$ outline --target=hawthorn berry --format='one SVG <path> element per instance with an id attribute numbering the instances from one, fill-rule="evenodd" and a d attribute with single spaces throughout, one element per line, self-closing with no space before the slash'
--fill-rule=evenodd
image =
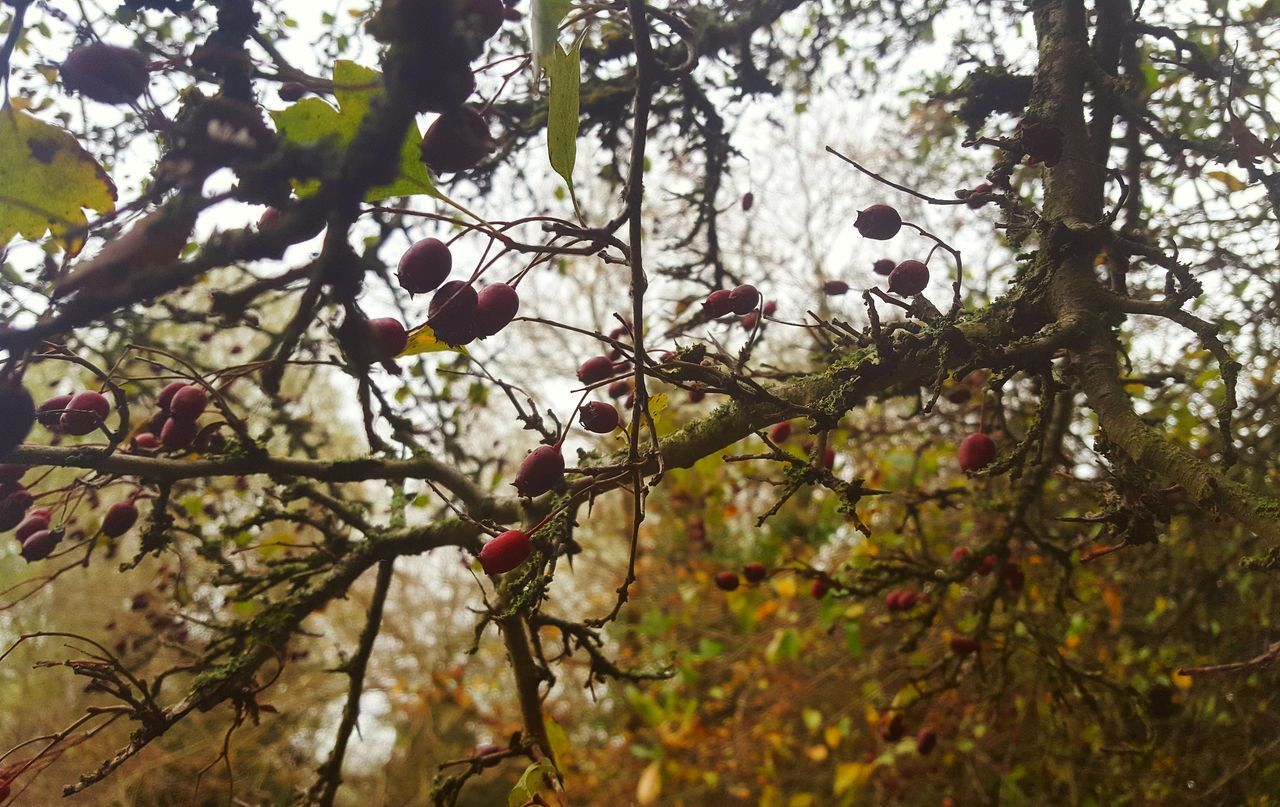
<path id="1" fill-rule="evenodd" d="M 180 390 L 188 386 L 188 383 L 184 381 L 174 381 L 164 387 L 157 396 L 157 405 L 162 412 L 168 414 L 171 402 L 175 394 Z"/>
<path id="2" fill-rule="evenodd" d="M 300 100 L 306 93 L 306 87 L 302 83 L 294 81 L 289 81 L 281 84 L 277 91 L 279 98 L 283 101 L 290 103 Z"/>
<path id="3" fill-rule="evenodd" d="M 607 394 L 613 398 L 620 398 L 630 394 L 632 379 L 624 378 L 613 382 L 607 388 Z"/>
<path id="4" fill-rule="evenodd" d="M 505 283 L 495 283 L 484 288 L 478 293 L 475 315 L 476 330 L 479 337 L 483 338 L 495 335 L 514 319 L 519 309 L 520 300 L 517 291 L 511 286 Z"/>
<path id="5" fill-rule="evenodd" d="M 540 445 L 528 454 L 519 466 L 513 483 L 521 497 L 536 497 L 553 489 L 563 478 L 565 467 L 564 459 L 559 446 Z"/>
<path id="6" fill-rule="evenodd" d="M 425 238 L 414 243 L 402 255 L 398 265 L 397 274 L 399 285 L 412 295 L 430 291 L 438 287 L 447 279 L 452 267 L 452 257 L 449 247 L 443 242 L 435 238 Z"/>
<path id="7" fill-rule="evenodd" d="M 460 172 L 473 167 L 496 148 L 496 144 L 482 115 L 472 107 L 463 106 L 444 113 L 431 124 L 423 138 L 420 150 L 422 159 L 432 171 L 439 174 Z"/>
<path id="8" fill-rule="evenodd" d="M 73 396 L 69 394 L 53 396 L 41 404 L 37 411 L 37 419 L 40 424 L 51 432 L 61 433 L 61 418 L 64 411 L 68 406 Z"/>
<path id="9" fill-rule="evenodd" d="M 169 450 L 178 450 L 187 448 L 193 443 L 199 431 L 199 427 L 195 420 L 187 421 L 175 419 L 170 419 L 165 422 L 160 434 L 160 440 L 163 447 Z"/>
<path id="10" fill-rule="evenodd" d="M 140 451 L 147 452 L 153 452 L 161 449 L 161 443 L 154 433 L 150 432 L 142 432 L 134 436 L 133 441 L 134 448 Z"/>
<path id="11" fill-rule="evenodd" d="M 837 279 L 824 281 L 822 288 L 823 292 L 830 296 L 836 296 L 846 294 L 850 288 L 847 282 Z"/>
<path id="12" fill-rule="evenodd" d="M 706 297 L 702 304 L 702 311 L 707 319 L 717 319 L 731 313 L 733 309 L 732 290 L 720 289 L 712 292 Z"/>
<path id="13" fill-rule="evenodd" d="M 476 338 L 476 310 L 478 303 L 478 296 L 474 288 L 464 281 L 457 280 L 444 283 L 434 294 L 428 310 L 428 324 L 439 339 L 449 345 L 458 346 L 468 344 Z"/>
<path id="14" fill-rule="evenodd" d="M 169 414 L 173 419 L 194 421 L 204 412 L 208 404 L 208 397 L 204 389 L 196 385 L 185 385 L 174 393 L 169 402 Z"/>
<path id="15" fill-rule="evenodd" d="M 149 77 L 146 57 L 136 49 L 110 45 L 102 42 L 93 42 L 78 46 L 71 51 L 60 67 L 63 84 L 70 90 L 98 102 L 116 105 L 135 103 L 147 89 Z"/>
<path id="16" fill-rule="evenodd" d="M 927 755 L 936 747 L 937 741 L 937 735 L 934 729 L 925 727 L 919 732 L 916 739 L 916 745 L 918 753 L 922 755 Z"/>
<path id="17" fill-rule="evenodd" d="M 107 536 L 113 538 L 119 537 L 128 531 L 137 520 L 139 514 L 136 505 L 130 501 L 115 502 L 109 507 L 102 521 L 102 532 Z"/>
<path id="18" fill-rule="evenodd" d="M 792 430 L 792 426 L 790 421 L 783 421 L 773 425 L 770 429 L 769 434 L 770 439 L 775 443 L 781 443 L 785 441 L 790 437 Z"/>
<path id="19" fill-rule="evenodd" d="M 969 549 L 963 546 L 959 546 L 955 548 L 951 554 L 951 562 L 956 563 L 961 563 L 969 557 L 970 553 Z"/>
<path id="20" fill-rule="evenodd" d="M 880 732 L 883 739 L 888 742 L 895 742 L 901 739 L 905 733 L 904 720 L 901 712 L 887 712 L 881 716 L 880 725 Z"/>
<path id="21" fill-rule="evenodd" d="M 29 491 L 18 485 L 0 498 L 0 532 L 5 532 L 13 529 L 21 523 L 28 510 L 34 502 L 34 498 Z"/>
<path id="22" fill-rule="evenodd" d="M 36 411 L 34 402 L 26 388 L 15 378 L 0 380 L 0 411 L 5 415 L 0 420 L 0 456 L 6 455 L 25 440 L 36 420 Z"/>
<path id="23" fill-rule="evenodd" d="M 992 572 L 998 562 L 998 557 L 994 554 L 989 554 L 983 558 L 976 570 L 980 576 L 986 576 Z"/>
<path id="24" fill-rule="evenodd" d="M 752 562 L 744 565 L 742 574 L 749 582 L 754 583 L 759 582 L 767 577 L 767 570 L 765 566 L 758 562 Z"/>
<path id="25" fill-rule="evenodd" d="M 49 556 L 54 550 L 62 537 L 59 531 L 42 530 L 32 534 L 23 542 L 20 554 L 26 561 L 30 562 L 43 559 Z"/>
<path id="26" fill-rule="evenodd" d="M 754 203 L 754 194 L 748 190 L 741 198 L 741 208 L 744 212 L 750 210 Z"/>
<path id="27" fill-rule="evenodd" d="M 887 240 L 893 238 L 900 230 L 902 223 L 900 215 L 894 207 L 886 204 L 874 204 L 858 213 L 854 225 L 862 236 L 876 240 Z"/>
<path id="28" fill-rule="evenodd" d="M 907 260 L 898 264 L 888 276 L 888 290 L 901 296 L 912 296 L 920 293 L 927 287 L 929 280 L 929 270 L 924 263 L 914 260 Z"/>
<path id="29" fill-rule="evenodd" d="M 992 464 L 997 456 L 997 447 L 993 439 L 985 433 L 980 432 L 969 435 L 962 440 L 957 452 L 959 467 L 964 472 L 973 472 L 981 470 Z"/>
<path id="30" fill-rule="evenodd" d="M 814 578 L 811 583 L 810 592 L 814 599 L 822 599 L 831 589 L 831 582 L 825 578 Z"/>
<path id="31" fill-rule="evenodd" d="M 370 319 L 368 323 L 374 355 L 381 360 L 390 359 L 398 355 L 406 348 L 408 341 L 408 336 L 404 327 L 398 320 L 388 317 Z M 165 425 L 166 430 L 169 424 Z"/>
<path id="32" fill-rule="evenodd" d="M 488 542 L 482 547 L 479 558 L 485 573 L 491 575 L 505 573 L 518 567 L 530 556 L 532 546 L 529 534 L 519 530 L 507 530 Z"/>
<path id="33" fill-rule="evenodd" d="M 86 435 L 93 431 L 104 421 L 110 410 L 110 404 L 104 396 L 94 391 L 82 391 L 72 397 L 60 419 L 61 430 L 72 435 Z"/>
<path id="34" fill-rule="evenodd" d="M 739 315 L 745 315 L 755 310 L 760 303 L 761 297 L 760 293 L 755 286 L 746 284 L 735 287 L 729 294 L 730 311 Z"/>
<path id="35" fill-rule="evenodd" d="M 767 301 L 762 308 L 762 312 L 765 318 L 771 317 L 776 313 L 777 307 L 776 301 Z"/>
<path id="36" fill-rule="evenodd" d="M 886 276 L 890 275 L 897 264 L 892 259 L 884 258 L 875 261 L 872 266 L 873 272 L 879 275 Z"/>
<path id="37" fill-rule="evenodd" d="M 36 514 L 32 512 L 28 512 L 25 519 L 18 525 L 15 531 L 15 538 L 20 544 L 25 542 L 27 538 L 36 533 L 41 531 L 48 530 L 50 525 L 50 519 L 42 514 Z"/>
<path id="38" fill-rule="evenodd" d="M 597 401 L 586 403 L 579 411 L 579 421 L 585 430 L 595 433 L 604 434 L 614 431 L 620 425 L 620 417 L 616 408 L 609 403 Z"/>
<path id="39" fill-rule="evenodd" d="M 744 330 L 751 331 L 755 330 L 760 321 L 760 313 L 757 311 L 751 311 L 742 317 L 740 323 Z"/>
<path id="40" fill-rule="evenodd" d="M 736 573 L 729 571 L 722 571 L 717 574 L 715 578 L 715 583 L 718 588 L 725 591 L 733 591 L 740 587 L 740 580 Z"/>
<path id="41" fill-rule="evenodd" d="M 974 639 L 966 636 L 956 636 L 950 639 L 949 644 L 951 651 L 957 655 L 962 656 L 968 655 L 977 652 L 980 647 L 979 643 Z"/>
<path id="42" fill-rule="evenodd" d="M 592 385 L 611 377 L 614 373 L 614 366 L 611 360 L 605 356 L 596 356 L 587 360 L 580 365 L 577 371 L 577 377 L 580 382 L 586 385 Z"/>
<path id="43" fill-rule="evenodd" d="M 972 189 L 965 199 L 966 206 L 972 209 L 979 209 L 984 206 L 990 201 L 987 197 L 993 190 L 993 186 L 989 183 L 982 183 Z"/>

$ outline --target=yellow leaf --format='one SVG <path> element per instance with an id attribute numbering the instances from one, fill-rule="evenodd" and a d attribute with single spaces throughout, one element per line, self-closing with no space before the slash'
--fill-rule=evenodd
<path id="1" fill-rule="evenodd" d="M 660 764 L 657 760 L 647 766 L 639 778 L 636 790 L 636 800 L 639 805 L 649 805 L 655 803 L 661 794 L 662 785 Z"/>
<path id="2" fill-rule="evenodd" d="M 563 727 L 551 717 L 547 717 L 545 721 L 546 731 L 558 769 L 564 770 L 565 764 L 565 758 L 570 748 L 569 740 Z"/>
<path id="3" fill-rule="evenodd" d="M 1204 174 L 1205 176 L 1216 180 L 1224 185 L 1230 193 L 1245 189 L 1248 184 L 1243 180 L 1228 172 L 1222 171 L 1209 171 Z"/>
<path id="4" fill-rule="evenodd" d="M 872 763 L 848 762 L 842 763 L 837 766 L 833 789 L 835 795 L 840 796 L 852 789 L 865 786 L 876 766 Z"/>
<path id="5" fill-rule="evenodd" d="M 71 256 L 77 254 L 84 244 L 83 229 L 87 227 L 85 207 L 104 214 L 115 210 L 116 188 L 103 169 L 69 132 L 40 120 L 8 104 L 0 108 L 0 246 L 17 235 L 30 240 L 39 239 L 48 231 L 65 246 Z"/>
<path id="6" fill-rule="evenodd" d="M 406 347 L 398 356 L 408 356 L 431 352 L 448 351 L 452 350 L 466 355 L 466 350 L 461 347 L 452 347 L 437 339 L 432 329 L 425 324 L 410 333 Z"/>
<path id="7" fill-rule="evenodd" d="M 648 410 L 651 416 L 655 417 L 667 409 L 669 404 L 669 399 L 667 393 L 659 393 L 649 398 Z"/>
<path id="8" fill-rule="evenodd" d="M 1181 673 L 1178 669 L 1171 673 L 1171 680 L 1176 687 L 1183 690 L 1190 689 L 1193 684 L 1194 680 L 1192 676 Z"/>
<path id="9" fill-rule="evenodd" d="M 805 755 L 814 762 L 822 762 L 826 760 L 829 754 L 829 750 L 827 746 L 823 744 L 816 744 L 805 749 Z"/>
<path id="10" fill-rule="evenodd" d="M 842 733 L 838 726 L 827 726 L 824 732 L 824 740 L 830 748 L 834 749 L 839 745 L 842 740 Z"/>
<path id="11" fill-rule="evenodd" d="M 786 598 L 794 598 L 798 590 L 795 578 L 789 575 L 780 576 L 774 577 L 771 584 L 776 593 L 780 596 Z"/>

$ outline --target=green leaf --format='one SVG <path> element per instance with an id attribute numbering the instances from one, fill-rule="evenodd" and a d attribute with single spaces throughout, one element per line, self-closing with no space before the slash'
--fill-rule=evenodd
<path id="1" fill-rule="evenodd" d="M 560 24 L 571 8 L 571 0 L 533 0 L 530 21 L 532 49 L 532 65 L 534 70 L 535 86 L 548 59 L 556 48 L 556 40 Z"/>
<path id="2" fill-rule="evenodd" d="M 281 136 L 291 143 L 302 145 L 314 145 L 329 142 L 334 149 L 343 148 L 354 139 L 375 98 L 382 92 L 382 75 L 376 71 L 347 60 L 339 60 L 335 65 L 333 74 L 338 110 L 320 98 L 306 98 L 282 110 L 271 113 Z M 390 197 L 424 194 L 440 197 L 420 156 L 421 135 L 414 127 L 402 146 L 398 178 L 392 184 L 370 188 L 365 197 L 365 201 L 372 202 Z M 294 184 L 299 196 L 311 195 L 319 187 L 316 181 Z"/>
<path id="3" fill-rule="evenodd" d="M 563 768 L 563 761 L 570 748 L 570 744 L 567 734 L 562 726 L 550 716 L 545 719 L 546 731 L 553 756 Z"/>
<path id="4" fill-rule="evenodd" d="M 574 192 L 572 175 L 576 160 L 576 149 L 580 118 L 580 43 L 567 53 L 558 46 L 554 46 L 546 65 L 550 86 L 548 102 L 548 115 L 547 132 L 549 159 L 554 170 L 565 180 L 576 211 L 577 203 Z"/>
<path id="5" fill-rule="evenodd" d="M 105 214 L 115 210 L 116 188 L 103 169 L 69 132 L 43 122 L 12 105 L 0 106 L 0 246 L 17 235 L 30 240 L 40 239 L 48 230 L 73 257 L 84 245 L 83 229 L 88 225 L 84 207 Z"/>
<path id="6" fill-rule="evenodd" d="M 540 792 L 547 776 L 554 775 L 554 768 L 549 761 L 544 759 L 527 767 L 516 784 L 509 793 L 507 801 L 508 807 L 521 807 L 531 801 Z"/>

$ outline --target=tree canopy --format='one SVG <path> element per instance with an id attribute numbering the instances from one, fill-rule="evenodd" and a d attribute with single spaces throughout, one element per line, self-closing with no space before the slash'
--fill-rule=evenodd
<path id="1" fill-rule="evenodd" d="M 191 804 L 979 804 L 1267 804 L 1280 789 L 1273 689 L 1280 543 L 1276 424 L 1280 416 L 1280 124 L 1276 118 L 1278 0 L 804 1 L 365 0 L 347 4 L 237 0 L 7 0 L 0 9 L 0 415 L 0 572 L 0 803 Z"/>

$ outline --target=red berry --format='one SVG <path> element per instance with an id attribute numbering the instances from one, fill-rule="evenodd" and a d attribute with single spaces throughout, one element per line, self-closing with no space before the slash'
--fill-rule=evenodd
<path id="1" fill-rule="evenodd" d="M 773 425 L 769 432 L 770 439 L 775 443 L 781 443 L 787 440 L 791 434 L 792 428 L 790 421 L 783 421 Z"/>
<path id="2" fill-rule="evenodd" d="M 138 100 L 148 86 L 149 78 L 146 57 L 137 49 L 114 46 L 99 41 L 75 47 L 59 68 L 63 83 L 69 89 L 95 101 L 117 105 L 129 104 Z"/>
<path id="3" fill-rule="evenodd" d="M 22 543 L 21 555 L 28 562 L 44 559 L 51 554 L 61 539 L 61 532 L 42 530 L 31 535 Z"/>
<path id="4" fill-rule="evenodd" d="M 777 307 L 776 301 L 769 301 L 763 306 L 762 313 L 766 318 L 771 317 L 776 313 Z"/>
<path id="5" fill-rule="evenodd" d="M 920 293 L 927 287 L 929 280 L 929 270 L 924 263 L 914 260 L 907 260 L 897 265 L 888 276 L 888 290 L 901 296 L 912 296 Z"/>
<path id="6" fill-rule="evenodd" d="M 208 396 L 202 387 L 195 385 L 187 385 L 175 392 L 169 403 L 169 412 L 172 418 L 179 420 L 194 421 L 203 413 L 208 403 Z"/>
<path id="7" fill-rule="evenodd" d="M 884 258 L 875 261 L 872 268 L 875 273 L 884 276 L 889 276 L 897 264 L 891 259 Z"/>
<path id="8" fill-rule="evenodd" d="M 755 330 L 760 320 L 760 315 L 758 311 L 751 311 L 742 317 L 740 323 L 744 330 L 751 331 Z"/>
<path id="9" fill-rule="evenodd" d="M 745 315 L 753 311 L 760 303 L 761 297 L 757 287 L 745 283 L 733 289 L 729 294 L 730 311 L 739 315 Z"/>
<path id="10" fill-rule="evenodd" d="M 883 739 L 888 742 L 895 742 L 899 740 L 903 737 L 905 732 L 903 716 L 898 712 L 889 712 L 882 715 L 880 722 L 880 732 Z"/>
<path id="11" fill-rule="evenodd" d="M 854 226 L 862 236 L 876 240 L 887 240 L 893 238 L 901 228 L 902 220 L 895 208 L 886 204 L 875 204 L 858 213 Z"/>
<path id="12" fill-rule="evenodd" d="M 715 578 L 716 586 L 722 590 L 727 591 L 734 591 L 739 587 L 740 583 L 739 577 L 736 573 L 729 571 L 722 571 L 717 574 Z"/>
<path id="13" fill-rule="evenodd" d="M 133 444 L 136 449 L 143 452 L 153 452 L 159 450 L 161 446 L 160 441 L 153 432 L 143 432 L 136 435 L 133 439 Z"/>
<path id="14" fill-rule="evenodd" d="M 110 410 L 110 404 L 104 396 L 94 391 L 83 391 L 73 396 L 67 406 L 67 410 L 61 417 L 60 424 L 62 431 L 74 435 L 85 435 L 95 430 L 104 420 Z"/>
<path id="15" fill-rule="evenodd" d="M 960 469 L 965 472 L 973 472 L 981 470 L 992 464 L 997 456 L 997 446 L 991 437 L 984 433 L 979 432 L 968 435 L 960 444 L 957 454 Z"/>
<path id="16" fill-rule="evenodd" d="M 992 572 L 998 562 L 998 557 L 994 554 L 989 554 L 980 563 L 976 570 L 979 575 L 986 576 Z"/>
<path id="17" fill-rule="evenodd" d="M 464 106 L 441 115 L 428 129 L 421 144 L 421 157 L 431 170 L 438 174 L 460 172 L 473 167 L 496 148 L 496 144 L 483 117 L 473 108 Z"/>
<path id="18" fill-rule="evenodd" d="M 702 303 L 702 309 L 704 316 L 708 319 L 715 319 L 725 316 L 733 311 L 732 290 L 719 289 L 710 293 Z"/>
<path id="19" fill-rule="evenodd" d="M 199 431 L 199 425 L 194 421 L 186 421 L 174 419 L 168 419 L 161 430 L 160 439 L 164 448 L 170 450 L 178 450 L 187 448 L 193 443 Z"/>
<path id="20" fill-rule="evenodd" d="M 989 199 L 985 198 L 993 191 L 993 186 L 989 183 L 982 183 L 975 187 L 965 198 L 966 206 L 972 209 L 978 209 L 984 206 L 988 203 Z"/>
<path id="21" fill-rule="evenodd" d="M 925 755 L 929 754 L 935 747 L 937 743 L 937 736 L 935 731 L 930 728 L 924 728 L 918 733 L 916 742 L 918 753 Z"/>
<path id="22" fill-rule="evenodd" d="M 458 280 L 445 283 L 434 294 L 428 310 L 428 324 L 439 339 L 449 345 L 458 346 L 467 344 L 476 338 L 476 310 L 478 302 L 478 294 L 468 283 Z"/>
<path id="23" fill-rule="evenodd" d="M 403 325 L 394 318 L 385 317 L 372 319 L 368 322 L 374 355 L 380 360 L 393 358 L 398 355 L 406 348 L 408 341 L 408 335 Z"/>
<path id="24" fill-rule="evenodd" d="M 4 413 L 0 420 L 0 456 L 6 455 L 25 440 L 36 420 L 35 404 L 25 387 L 16 379 L 0 379 L 0 413 Z"/>
<path id="25" fill-rule="evenodd" d="M 579 419 L 582 426 L 588 431 L 602 434 L 611 432 L 620 426 L 620 417 L 616 408 L 609 403 L 596 401 L 585 404 L 579 411 Z"/>
<path id="26" fill-rule="evenodd" d="M 157 396 L 157 404 L 160 410 L 167 414 L 172 400 L 175 394 L 180 390 L 189 386 L 187 382 L 183 381 L 174 381 L 164 387 Z"/>
<path id="27" fill-rule="evenodd" d="M 519 297 L 517 291 L 506 283 L 495 283 L 484 288 L 478 294 L 475 314 L 476 330 L 481 338 L 495 335 L 510 323 L 519 310 Z"/>
<path id="28" fill-rule="evenodd" d="M 400 286 L 411 294 L 425 293 L 436 288 L 447 279 L 452 267 L 452 256 L 448 246 L 436 238 L 425 238 L 411 245 L 403 254 L 398 265 L 397 275 Z"/>
<path id="29" fill-rule="evenodd" d="M 526 497 L 536 497 L 553 489 L 563 478 L 565 467 L 564 459 L 558 446 L 540 445 L 527 455 L 518 468 L 514 483 L 519 495 Z"/>
<path id="30" fill-rule="evenodd" d="M 824 578 L 814 578 L 811 583 L 811 595 L 816 599 L 822 599 L 831 590 L 831 582 Z"/>
<path id="31" fill-rule="evenodd" d="M 607 388 L 607 394 L 613 398 L 620 398 L 629 394 L 631 390 L 632 379 L 623 378 L 613 382 Z"/>
<path id="32" fill-rule="evenodd" d="M 741 208 L 744 212 L 750 210 L 754 203 L 754 196 L 752 192 L 745 192 L 741 199 Z"/>
<path id="33" fill-rule="evenodd" d="M 833 469 L 835 458 L 835 450 L 831 447 L 827 447 L 824 452 L 823 461 L 823 467 L 828 470 Z"/>
<path id="34" fill-rule="evenodd" d="M 952 550 L 954 551 L 951 554 L 951 561 L 954 563 L 958 563 L 962 562 L 969 557 L 970 551 L 965 547 L 959 546 Z"/>
<path id="35" fill-rule="evenodd" d="M 107 511 L 103 518 L 102 525 L 102 532 L 109 537 L 115 538 L 124 534 L 133 526 L 138 517 L 138 508 L 130 501 L 115 502 Z"/>
<path id="36" fill-rule="evenodd" d="M 951 651 L 957 655 L 964 656 L 977 652 L 980 647 L 979 643 L 972 638 L 965 636 L 955 636 L 949 641 Z"/>
<path id="37" fill-rule="evenodd" d="M 25 465 L 11 464 L 0 464 L 0 483 L 18 483 L 30 468 Z"/>
<path id="38" fill-rule="evenodd" d="M 479 558 L 484 571 L 490 575 L 508 572 L 520 566 L 530 555 L 532 546 L 529 534 L 519 530 L 508 530 L 489 541 L 482 547 Z"/>
<path id="39" fill-rule="evenodd" d="M 837 279 L 825 281 L 822 287 L 823 292 L 830 296 L 835 296 L 842 295 L 848 292 L 850 287 L 847 282 Z"/>
<path id="40" fill-rule="evenodd" d="M 37 418 L 40 425 L 53 432 L 61 433 L 61 417 L 63 412 L 69 404 L 73 396 L 67 394 L 53 397 L 41 404 L 37 412 Z"/>
<path id="41" fill-rule="evenodd" d="M 752 562 L 746 564 L 743 568 L 743 576 L 750 582 L 754 583 L 759 582 L 767 576 L 767 569 L 763 564 L 756 562 Z"/>
<path id="42" fill-rule="evenodd" d="M 505 16 L 506 9 L 502 0 L 467 0 L 462 8 L 461 17 L 466 24 L 474 27 L 475 32 L 479 34 L 482 39 L 487 39 L 493 36 L 500 29 Z"/>
<path id="43" fill-rule="evenodd" d="M 607 356 L 597 356 L 583 362 L 577 370 L 577 377 L 584 385 L 593 385 L 614 375 L 614 365 Z"/>
<path id="44" fill-rule="evenodd" d="M 25 519 L 18 525 L 15 531 L 15 537 L 20 544 L 35 533 L 49 529 L 50 521 L 48 517 L 30 512 L 28 512 Z"/>
<path id="45" fill-rule="evenodd" d="M 898 590 L 893 590 L 888 593 L 885 598 L 885 604 L 888 610 L 893 611 L 901 610 L 901 597 L 905 592 Z"/>

